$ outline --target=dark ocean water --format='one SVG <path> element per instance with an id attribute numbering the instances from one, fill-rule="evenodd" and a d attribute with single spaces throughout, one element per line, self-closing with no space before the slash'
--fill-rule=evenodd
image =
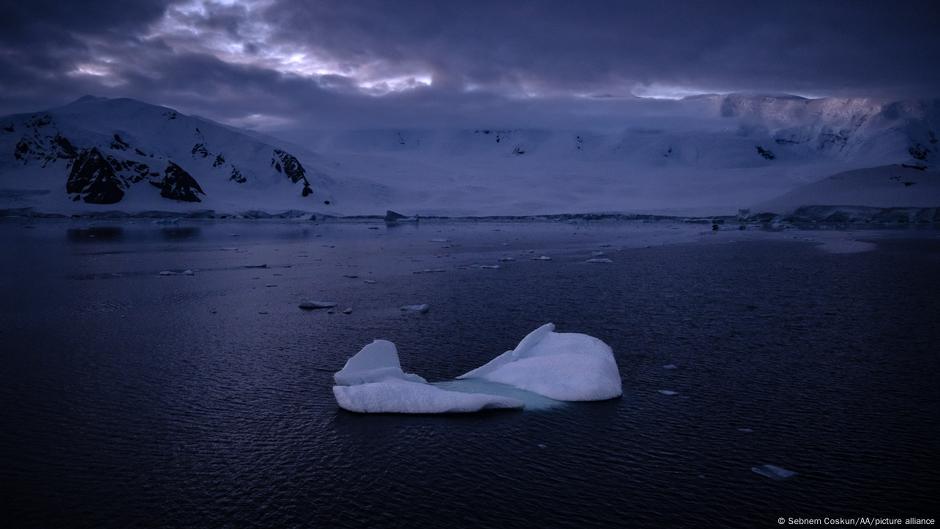
<path id="1" fill-rule="evenodd" d="M 258 224 L 0 224 L 0 361 L 2 527 L 600 527 L 773 527 L 780 516 L 940 517 L 940 239 L 913 234 L 878 239 L 875 251 L 834 255 L 782 236 L 718 242 L 692 228 L 648 228 L 636 225 L 460 224 L 389 229 L 373 225 Z M 435 381 L 454 377 L 513 347 L 526 333 L 549 320 L 564 331 L 594 334 L 614 347 L 625 394 L 615 401 L 563 405 L 546 411 L 505 411 L 463 416 L 362 416 L 339 411 L 331 394 L 331 373 L 374 337 L 396 341 L 405 369 Z M 303 299 L 333 300 L 354 313 L 303 312 L 295 306 Z M 799 473 L 779 482 L 750 471 L 767 463 Z M 401 314 L 399 305 L 429 302 L 429 314 Z M 518 259 L 494 270 L 472 268 L 506 256 Z M 593 251 L 604 251 L 614 264 L 586 264 Z M 159 271 L 195 269 L 195 275 L 160 277 Z M 665 245 L 679 231 L 692 242 Z M 545 253 L 552 261 L 529 260 Z"/>

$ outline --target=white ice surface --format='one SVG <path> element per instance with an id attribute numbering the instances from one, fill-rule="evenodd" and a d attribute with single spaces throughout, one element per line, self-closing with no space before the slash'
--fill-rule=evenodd
<path id="1" fill-rule="evenodd" d="M 503 383 L 557 400 L 568 401 L 590 401 L 614 398 L 623 394 L 619 370 L 609 346 L 599 339 L 583 334 L 554 332 L 554 325 L 550 323 L 540 327 L 525 337 L 514 350 L 499 355 L 488 363 L 459 377 L 463 379 L 481 378 L 493 382 Z"/>
<path id="2" fill-rule="evenodd" d="M 584 334 L 554 333 L 554 325 L 549 323 L 533 331 L 522 340 L 515 349 L 498 356 L 487 364 L 463 375 L 456 380 L 430 384 L 420 376 L 403 372 L 395 344 L 385 340 L 376 340 L 348 360 L 342 370 L 334 374 L 336 385 L 332 388 L 337 402 L 343 409 L 363 413 L 435 413 L 468 412 L 497 408 L 518 408 L 537 409 L 555 406 L 562 401 L 586 401 L 610 399 L 622 395 L 619 371 L 610 348 L 600 340 Z"/>
<path id="3" fill-rule="evenodd" d="M 375 340 L 349 359 L 342 370 L 334 374 L 336 384 L 333 388 L 334 395 L 340 407 L 349 411 L 364 413 L 440 413 L 473 412 L 485 409 L 502 408 L 523 408 L 523 401 L 497 395 L 450 391 L 428 384 L 421 376 L 402 372 L 396 346 L 387 340 Z"/>

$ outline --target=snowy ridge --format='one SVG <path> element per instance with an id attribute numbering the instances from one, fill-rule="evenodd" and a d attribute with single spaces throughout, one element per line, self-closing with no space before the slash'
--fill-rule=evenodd
<path id="1" fill-rule="evenodd" d="M 322 161 L 314 154 L 304 151 L 294 153 L 227 126 L 165 108 L 127 99 L 107 99 L 87 96 L 67 105 L 44 112 L 0 117 L 0 187 L 5 205 L 59 212 L 79 212 L 109 209 L 127 211 L 159 210 L 185 212 L 199 210 L 242 211 L 259 208 L 277 210 L 327 210 L 345 199 L 334 178 L 321 169 Z"/>
<path id="2" fill-rule="evenodd" d="M 43 112 L 0 118 L 0 208 L 72 214 L 118 210 L 123 212 L 168 211 L 183 214 L 211 210 L 217 215 L 256 212 L 278 215 L 288 211 L 344 216 L 374 214 L 390 209 L 412 214 L 456 217 L 598 213 L 648 213 L 672 215 L 720 215 L 766 203 L 797 188 L 848 171 L 899 164 L 936 171 L 940 150 L 940 102 L 936 100 L 889 102 L 864 98 L 807 99 L 800 97 L 732 94 L 690 97 L 653 112 L 623 116 L 621 126 L 607 129 L 517 128 L 502 126 L 470 128 L 331 130 L 304 133 L 300 146 L 134 100 L 85 97 L 68 105 Z M 890 207 L 912 206 L 901 193 Z"/>

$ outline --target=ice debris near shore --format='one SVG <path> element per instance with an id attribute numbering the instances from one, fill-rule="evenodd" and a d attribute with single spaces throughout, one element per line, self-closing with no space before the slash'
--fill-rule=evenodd
<path id="1" fill-rule="evenodd" d="M 402 372 L 394 343 L 378 339 L 349 359 L 343 369 L 335 374 L 336 385 L 333 389 L 337 402 L 343 409 L 363 413 L 433 413 L 468 412 L 496 408 L 523 408 L 525 401 L 498 393 L 495 389 L 501 385 L 558 401 L 596 401 L 618 397 L 623 393 L 619 370 L 610 347 L 599 339 L 583 334 L 554 332 L 554 325 L 549 323 L 528 334 L 513 350 L 505 352 L 484 365 L 460 376 L 459 380 L 479 380 L 494 384 L 478 384 L 479 392 L 451 391 L 428 383 L 422 377 Z M 487 392 L 486 388 L 493 388 L 493 392 Z"/>

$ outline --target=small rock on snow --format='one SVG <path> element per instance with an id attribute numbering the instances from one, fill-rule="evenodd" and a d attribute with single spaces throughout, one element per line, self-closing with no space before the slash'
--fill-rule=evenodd
<path id="1" fill-rule="evenodd" d="M 326 301 L 303 301 L 297 306 L 300 308 L 305 310 L 309 310 L 322 309 L 327 308 L 327 309 L 335 307 L 338 303 Z"/>

